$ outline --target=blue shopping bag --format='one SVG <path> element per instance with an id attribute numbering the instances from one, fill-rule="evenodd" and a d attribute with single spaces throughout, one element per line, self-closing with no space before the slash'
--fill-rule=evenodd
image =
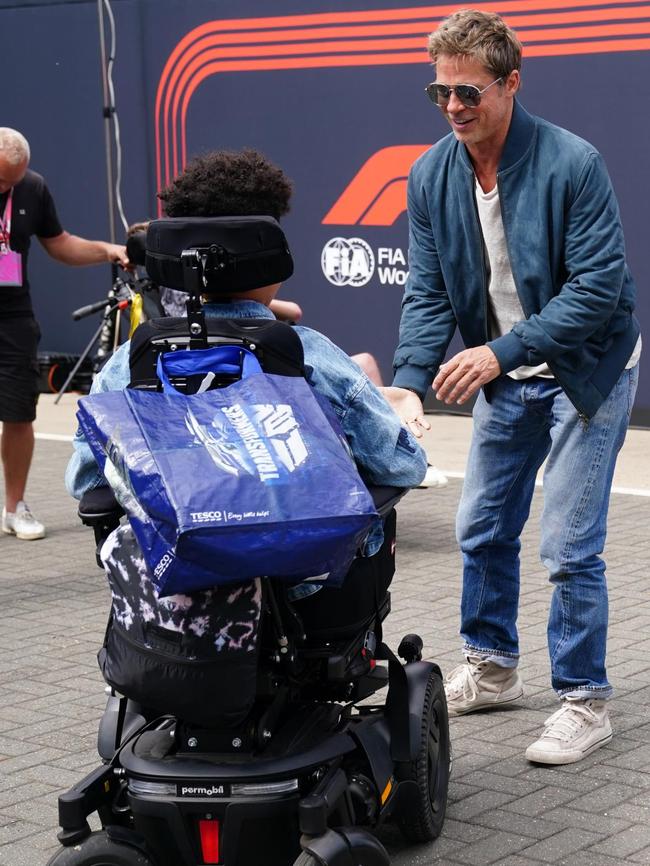
<path id="1" fill-rule="evenodd" d="M 379 520 L 371 498 L 360 477 L 334 414 L 303 378 L 263 374 L 255 355 L 240 347 L 224 346 L 205 350 L 181 351 L 160 355 L 158 372 L 164 387 L 163 393 L 134 390 L 104 393 L 81 398 L 77 417 L 95 456 L 126 511 L 152 577 L 161 595 L 193 591 L 264 575 L 295 581 L 315 578 L 339 585 L 372 526 Z M 240 374 L 242 378 L 227 387 L 187 396 L 173 389 L 168 377 L 204 374 L 209 378 L 214 372 Z"/>

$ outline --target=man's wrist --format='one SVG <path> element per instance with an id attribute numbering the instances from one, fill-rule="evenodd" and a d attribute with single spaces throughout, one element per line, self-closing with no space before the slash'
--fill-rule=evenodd
<path id="1" fill-rule="evenodd" d="M 392 385 L 405 390 L 409 390 L 416 394 L 421 401 L 427 393 L 432 381 L 433 377 L 429 368 L 408 364 L 403 364 L 395 369 Z"/>
<path id="2" fill-rule="evenodd" d="M 421 402 L 424 402 L 424 395 L 416 389 L 411 387 L 403 386 L 398 386 L 403 388 L 403 390 L 406 390 L 414 394 L 419 398 Z"/>

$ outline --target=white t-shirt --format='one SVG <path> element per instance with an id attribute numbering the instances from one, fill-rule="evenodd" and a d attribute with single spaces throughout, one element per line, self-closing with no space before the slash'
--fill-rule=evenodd
<path id="1" fill-rule="evenodd" d="M 476 199 L 489 270 L 488 296 L 489 304 L 489 328 L 490 338 L 494 339 L 510 332 L 515 324 L 526 318 L 519 299 L 514 281 L 508 253 L 502 219 L 497 186 L 485 194 L 476 180 Z M 519 380 L 538 376 L 546 378 L 554 378 L 546 363 L 535 366 L 522 366 L 508 373 L 509 377 Z M 640 336 L 625 369 L 635 366 L 638 361 L 641 351 L 641 338 Z"/>

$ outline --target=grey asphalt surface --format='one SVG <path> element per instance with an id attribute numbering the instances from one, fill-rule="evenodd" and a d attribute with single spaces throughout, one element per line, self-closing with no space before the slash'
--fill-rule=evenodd
<path id="1" fill-rule="evenodd" d="M 615 735 L 611 743 L 580 763 L 559 768 L 534 767 L 524 760 L 524 751 L 558 704 L 550 688 L 545 632 L 550 590 L 537 556 L 537 529 L 541 500 L 538 492 L 523 542 L 520 628 L 525 699 L 509 709 L 451 720 L 454 763 L 446 822 L 441 837 L 432 844 L 406 848 L 395 830 L 388 828 L 381 833 L 395 866 L 422 866 L 426 864 L 528 866 L 552 863 L 591 866 L 650 863 L 650 657 L 646 642 L 650 621 L 648 570 L 650 547 L 650 498 L 614 494 L 610 515 L 607 556 L 610 599 L 609 673 L 617 694 L 610 708 Z M 102 574 L 94 564 L 92 534 L 77 521 L 75 504 L 65 494 L 61 477 L 71 448 L 66 442 L 38 441 L 27 500 L 49 529 L 46 540 L 25 543 L 8 536 L 0 536 L 0 866 L 42 866 L 56 849 L 57 795 L 98 764 L 95 748 L 97 724 L 106 700 L 95 657 L 102 640 L 110 598 Z M 425 641 L 425 652 L 447 672 L 461 660 L 457 635 L 461 564 L 454 537 L 454 517 L 462 481 L 453 478 L 445 489 L 413 491 L 399 506 L 398 571 L 392 587 L 393 611 L 386 624 L 386 636 L 394 649 L 405 632 L 420 631 Z"/>

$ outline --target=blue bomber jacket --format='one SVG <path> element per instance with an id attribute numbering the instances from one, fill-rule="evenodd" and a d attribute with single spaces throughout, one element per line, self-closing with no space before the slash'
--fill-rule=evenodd
<path id="1" fill-rule="evenodd" d="M 409 236 L 409 275 L 404 296 L 399 342 L 394 361 L 395 384 L 425 395 L 443 359 L 457 325 L 466 347 L 488 344 L 496 355 L 504 375 L 520 366 L 547 363 L 562 388 L 582 416 L 593 416 L 618 379 L 632 353 L 640 327 L 634 315 L 635 286 L 625 260 L 624 240 L 617 202 L 602 157 L 588 142 L 527 112 L 516 102 L 497 177 L 503 223 L 514 281 L 526 317 L 500 338 L 488 339 L 488 277 L 475 197 L 475 175 L 467 150 L 451 133 L 422 155 L 411 169 L 408 186 Z"/>

